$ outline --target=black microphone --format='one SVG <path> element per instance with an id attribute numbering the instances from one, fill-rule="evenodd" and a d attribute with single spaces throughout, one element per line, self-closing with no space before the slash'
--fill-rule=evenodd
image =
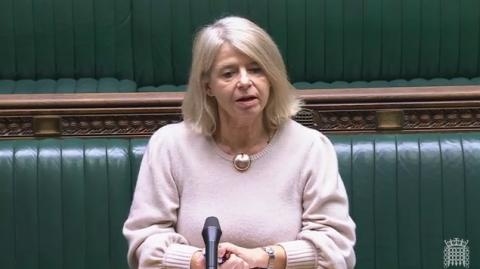
<path id="1" fill-rule="evenodd" d="M 218 263 L 218 246 L 220 238 L 222 233 L 218 219 L 215 217 L 211 216 L 206 219 L 202 232 L 202 236 L 205 244 L 206 251 L 205 255 L 206 257 L 206 269 L 217 269 Z"/>

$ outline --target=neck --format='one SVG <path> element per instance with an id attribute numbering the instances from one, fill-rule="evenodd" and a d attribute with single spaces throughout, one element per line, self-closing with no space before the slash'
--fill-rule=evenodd
<path id="1" fill-rule="evenodd" d="M 263 123 L 263 119 L 260 117 L 253 122 L 242 124 L 241 122 L 225 121 L 219 121 L 220 125 L 217 131 L 214 135 L 214 138 L 219 147 L 225 152 L 232 155 L 240 153 L 253 154 L 257 153 L 263 149 L 270 141 L 270 135 Z"/>

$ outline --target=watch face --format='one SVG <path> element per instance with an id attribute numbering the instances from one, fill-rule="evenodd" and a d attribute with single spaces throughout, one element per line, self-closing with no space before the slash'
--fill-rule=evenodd
<path id="1" fill-rule="evenodd" d="M 265 252 L 266 252 L 269 257 L 267 268 L 268 269 L 273 269 L 273 267 L 275 256 L 275 252 L 273 248 L 271 247 L 267 247 L 263 248 Z"/>

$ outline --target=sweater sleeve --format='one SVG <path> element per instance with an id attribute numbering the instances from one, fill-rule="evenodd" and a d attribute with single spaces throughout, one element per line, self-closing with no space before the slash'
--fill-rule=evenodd
<path id="1" fill-rule="evenodd" d="M 320 134 L 314 142 L 306 159 L 302 177 L 306 179 L 303 191 L 303 201 L 302 228 L 297 237 L 297 241 L 279 243 L 285 250 L 287 257 L 287 268 L 331 268 L 342 269 L 353 268 L 356 260 L 353 248 L 356 239 L 355 232 L 355 224 L 349 215 L 347 194 L 342 180 L 339 174 L 336 153 L 330 141 L 324 136 Z"/>
<path id="2" fill-rule="evenodd" d="M 151 138 L 143 157 L 129 214 L 123 228 L 123 232 L 128 242 L 128 261 L 131 268 L 190 268 L 190 261 L 192 254 L 200 249 L 188 245 L 188 241 L 174 230 L 177 219 L 177 211 L 179 207 L 179 193 L 172 172 L 167 143 L 162 130 Z"/>

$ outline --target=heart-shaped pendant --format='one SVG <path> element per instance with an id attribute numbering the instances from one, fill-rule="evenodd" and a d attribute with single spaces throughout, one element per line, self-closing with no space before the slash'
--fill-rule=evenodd
<path id="1" fill-rule="evenodd" d="M 241 172 L 248 170 L 251 164 L 251 159 L 249 155 L 244 153 L 240 153 L 235 156 L 233 160 L 233 165 L 235 169 Z"/>

